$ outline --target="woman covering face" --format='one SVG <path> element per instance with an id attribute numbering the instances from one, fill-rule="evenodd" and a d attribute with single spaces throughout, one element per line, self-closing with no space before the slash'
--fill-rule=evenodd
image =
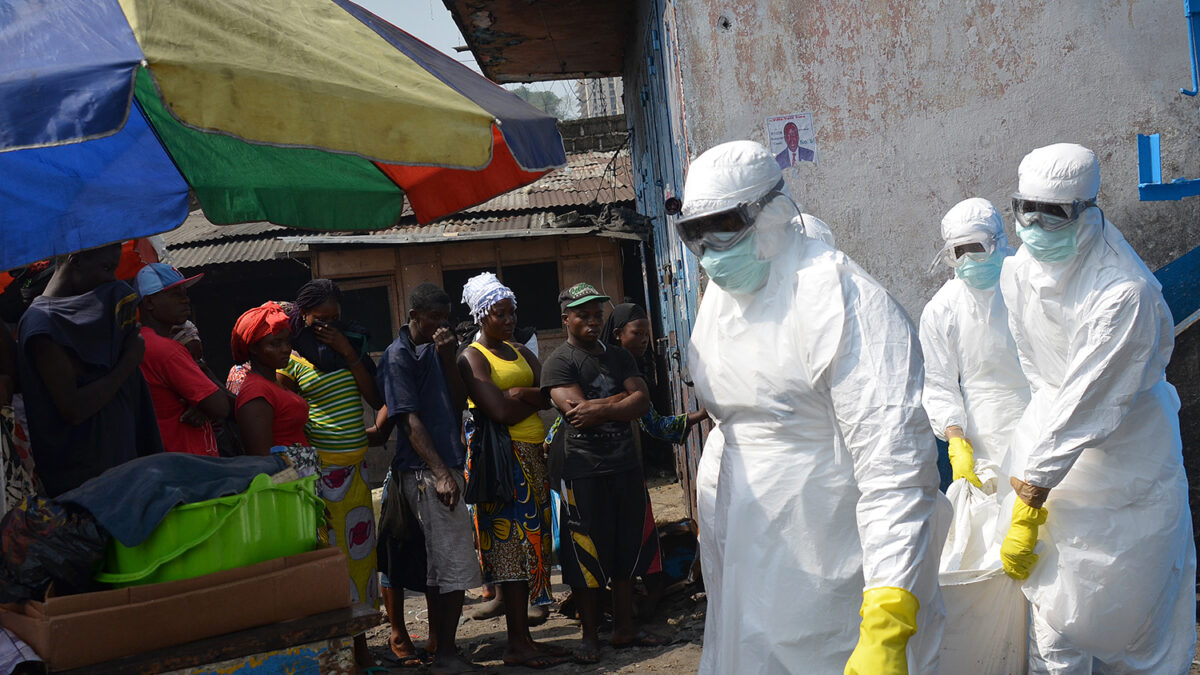
<path id="1" fill-rule="evenodd" d="M 292 352 L 277 374 L 278 382 L 304 397 L 309 409 L 305 431 L 320 460 L 319 492 L 331 516 L 330 539 L 346 552 L 356 601 L 375 606 L 378 592 L 371 581 L 377 572 L 375 524 L 371 509 L 371 495 L 366 479 L 365 457 L 368 444 L 364 416 L 363 400 L 376 410 L 383 406 L 375 380 L 376 365 L 367 353 L 367 332 L 363 326 L 342 317 L 341 292 L 335 281 L 315 278 L 300 288 L 288 314 L 288 321 L 292 334 Z"/>

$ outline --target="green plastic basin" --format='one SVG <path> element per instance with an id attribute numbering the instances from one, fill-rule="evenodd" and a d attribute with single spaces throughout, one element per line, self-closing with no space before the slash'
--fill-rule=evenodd
<path id="1" fill-rule="evenodd" d="M 94 576 L 97 581 L 120 587 L 185 579 L 313 550 L 317 547 L 318 527 L 324 523 L 324 504 L 315 491 L 316 475 L 276 486 L 267 474 L 259 474 L 244 493 L 174 507 L 146 541 L 134 547 L 126 547 L 114 538 L 110 540 L 102 570 Z"/>

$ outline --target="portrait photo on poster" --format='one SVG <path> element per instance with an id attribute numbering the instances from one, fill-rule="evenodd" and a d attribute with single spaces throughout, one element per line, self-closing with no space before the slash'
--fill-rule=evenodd
<path id="1" fill-rule="evenodd" d="M 803 112 L 767 117 L 765 121 L 768 146 L 771 152 L 774 153 L 781 169 L 785 169 L 798 166 L 802 162 L 816 163 L 817 153 L 812 112 Z"/>

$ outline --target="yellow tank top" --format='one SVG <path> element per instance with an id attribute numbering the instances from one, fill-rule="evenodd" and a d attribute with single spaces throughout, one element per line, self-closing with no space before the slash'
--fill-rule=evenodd
<path id="1" fill-rule="evenodd" d="M 506 342 L 516 354 L 517 358 L 511 361 L 500 358 L 478 342 L 473 342 L 470 346 L 485 356 L 491 366 L 490 375 L 493 382 L 502 392 L 513 387 L 531 387 L 535 383 L 532 369 L 515 344 Z M 543 441 L 545 437 L 545 428 L 539 416 L 535 413 L 520 422 L 509 427 L 510 437 L 516 441 L 535 443 Z M 474 408 L 475 404 L 468 399 L 469 407 Z"/>

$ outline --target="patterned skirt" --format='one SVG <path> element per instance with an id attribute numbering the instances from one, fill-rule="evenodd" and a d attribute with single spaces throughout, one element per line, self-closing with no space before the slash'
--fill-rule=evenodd
<path id="1" fill-rule="evenodd" d="M 515 498 L 510 504 L 478 503 L 474 508 L 481 560 L 485 582 L 528 581 L 530 602 L 536 605 L 552 603 L 550 580 L 550 558 L 552 549 L 550 493 L 542 444 L 513 441 Z"/>
<path id="2" fill-rule="evenodd" d="M 379 585 L 377 570 L 375 521 L 370 490 L 366 481 L 366 447 L 356 451 L 342 452 L 329 452 L 318 449 L 320 472 L 317 484 L 319 496 L 324 500 L 330 517 L 328 535 L 330 543 L 339 547 L 347 556 L 353 602 L 378 607 Z"/>
<path id="3" fill-rule="evenodd" d="M 17 506 L 26 497 L 35 497 L 39 492 L 33 468 L 33 463 L 24 429 L 17 424 L 14 412 L 11 408 L 5 407 L 0 410 L 0 516 Z"/>

